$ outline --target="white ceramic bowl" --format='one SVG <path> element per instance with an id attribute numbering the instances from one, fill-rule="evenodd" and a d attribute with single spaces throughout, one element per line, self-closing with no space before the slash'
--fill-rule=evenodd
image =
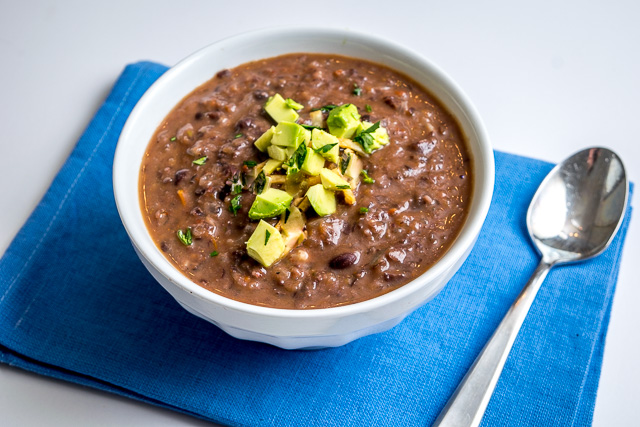
<path id="1" fill-rule="evenodd" d="M 478 114 L 466 96 L 444 72 L 417 53 L 386 40 L 344 29 L 270 29 L 238 35 L 215 43 L 191 55 L 167 71 L 142 97 L 127 120 L 119 140 L 114 160 L 113 179 L 115 198 L 122 221 L 141 260 L 158 282 L 188 311 L 209 321 L 236 338 L 259 341 L 287 349 L 315 348 L 339 346 L 363 336 L 384 331 L 396 325 L 408 314 L 434 297 L 462 264 L 473 247 L 489 208 L 494 184 L 494 157 L 487 134 Z M 192 282 L 170 263 L 152 241 L 144 222 L 138 196 L 139 169 L 146 147 L 158 125 L 181 99 L 222 69 L 234 67 L 246 62 L 293 52 L 330 53 L 360 58 L 383 64 L 409 75 L 435 95 L 458 120 L 467 138 L 473 161 L 474 177 L 473 197 L 468 217 L 458 237 L 445 255 L 431 268 L 418 278 L 394 291 L 370 300 L 340 307 L 310 310 L 275 309 L 252 305 L 229 299 L 205 289 Z"/>

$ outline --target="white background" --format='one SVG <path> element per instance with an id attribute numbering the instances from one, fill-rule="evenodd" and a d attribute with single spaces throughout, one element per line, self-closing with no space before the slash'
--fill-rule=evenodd
<path id="1" fill-rule="evenodd" d="M 125 64 L 144 59 L 171 65 L 195 50 L 217 40 L 244 31 L 276 25 L 327 25 L 374 33 L 413 48 L 444 68 L 466 91 L 484 119 L 496 149 L 557 162 L 585 146 L 604 145 L 616 150 L 625 162 L 630 179 L 640 183 L 640 1 L 583 1 L 490 2 L 468 1 L 409 2 L 403 1 L 224 1 L 137 2 L 129 1 L 0 1 L 0 254 L 4 250 L 37 204 Z M 211 425 L 188 417 L 96 391 L 0 366 L 0 411 L 3 425 L 118 426 Z M 640 282 L 635 269 L 640 258 L 640 220 L 637 209 L 629 231 L 612 313 L 594 419 L 595 426 L 628 426 L 640 423 L 640 309 Z"/>

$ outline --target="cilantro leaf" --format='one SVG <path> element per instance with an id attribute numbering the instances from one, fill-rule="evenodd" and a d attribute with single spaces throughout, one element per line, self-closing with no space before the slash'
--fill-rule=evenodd
<path id="1" fill-rule="evenodd" d="M 364 214 L 368 212 L 370 210 L 366 207 L 360 207 L 359 210 L 360 214 Z"/>
<path id="2" fill-rule="evenodd" d="M 288 208 L 286 208 L 285 213 L 285 217 L 284 222 L 285 224 L 288 220 L 291 213 L 290 209 Z"/>
<path id="3" fill-rule="evenodd" d="M 314 149 L 315 152 L 319 154 L 323 154 L 328 152 L 329 151 L 339 143 L 334 143 L 332 144 L 327 144 L 317 149 Z"/>
<path id="4" fill-rule="evenodd" d="M 363 182 L 367 184 L 372 184 L 376 181 L 368 175 L 368 171 L 363 169 L 361 172 L 361 174 L 363 177 Z"/>
<path id="5" fill-rule="evenodd" d="M 362 89 L 356 84 L 354 84 L 354 88 L 352 92 L 353 95 L 357 96 L 361 96 L 362 92 Z"/>
<path id="6" fill-rule="evenodd" d="M 207 156 L 204 156 L 192 161 L 193 164 L 198 165 L 200 166 L 205 164 L 208 158 Z"/>
<path id="7" fill-rule="evenodd" d="M 322 130 L 323 129 L 322 127 L 309 125 L 301 124 L 302 127 L 308 130 L 318 129 Z"/>
<path id="8" fill-rule="evenodd" d="M 266 184 L 266 177 L 264 173 L 264 171 L 261 171 L 256 178 L 253 184 L 253 189 L 256 194 L 261 194 L 263 191 Z"/>
<path id="9" fill-rule="evenodd" d="M 188 246 L 192 244 L 192 236 L 191 229 L 187 227 L 186 232 L 183 232 L 180 228 L 176 233 L 178 238 L 183 245 Z"/>
<path id="10" fill-rule="evenodd" d="M 264 245 L 266 246 L 270 238 L 271 234 L 269 230 L 266 230 L 265 238 L 265 242 Z"/>
<path id="11" fill-rule="evenodd" d="M 235 217 L 236 213 L 240 210 L 241 206 L 240 199 L 241 201 L 241 195 L 237 195 L 237 196 L 233 198 L 230 202 L 229 210 L 234 214 Z"/>
<path id="12" fill-rule="evenodd" d="M 210 257 L 215 257 L 219 255 L 219 252 L 218 251 L 214 251 L 210 253 Z"/>
<path id="13" fill-rule="evenodd" d="M 243 164 L 250 168 L 255 167 L 257 164 L 257 162 L 255 161 L 244 161 Z"/>
<path id="14" fill-rule="evenodd" d="M 328 112 L 335 108 L 339 107 L 338 106 L 333 104 L 327 104 L 327 105 L 317 108 L 312 109 L 311 111 L 319 111 Z"/>
<path id="15" fill-rule="evenodd" d="M 371 111 L 372 113 L 372 107 L 368 104 L 365 105 L 365 110 L 370 113 Z"/>

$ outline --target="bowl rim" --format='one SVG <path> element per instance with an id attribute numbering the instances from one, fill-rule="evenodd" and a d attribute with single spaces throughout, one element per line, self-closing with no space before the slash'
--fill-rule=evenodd
<path id="1" fill-rule="evenodd" d="M 271 318 L 302 319 L 335 319 L 376 310 L 400 300 L 447 272 L 465 253 L 474 243 L 479 234 L 489 209 L 493 193 L 495 169 L 493 152 L 487 131 L 474 105 L 455 81 L 439 67 L 414 50 L 384 38 L 352 30 L 322 27 L 272 27 L 242 33 L 221 39 L 198 50 L 176 63 L 151 85 L 137 103 L 127 119 L 117 143 L 113 166 L 113 186 L 116 205 L 123 224 L 135 248 L 157 271 L 179 288 L 203 300 L 218 305 L 227 310 Z M 251 42 L 251 40 L 303 35 L 309 37 L 325 37 L 347 39 L 373 48 L 378 47 L 408 58 L 441 84 L 464 112 L 468 121 L 476 132 L 481 158 L 473 157 L 474 189 L 470 209 L 461 230 L 453 243 L 441 258 L 425 272 L 408 283 L 382 295 L 363 301 L 334 307 L 313 309 L 292 309 L 268 307 L 241 302 L 210 291 L 196 284 L 170 263 L 153 242 L 146 226 L 141 230 L 129 225 L 129 218 L 138 215 L 143 216 L 139 202 L 130 207 L 120 190 L 120 186 L 131 184 L 120 179 L 126 155 L 127 141 L 145 108 L 165 85 L 203 57 L 210 55 L 230 44 Z M 151 243 L 155 252 L 138 240 L 146 237 Z M 482 182 L 477 181 L 482 170 Z M 144 141 L 145 147 L 150 142 Z"/>

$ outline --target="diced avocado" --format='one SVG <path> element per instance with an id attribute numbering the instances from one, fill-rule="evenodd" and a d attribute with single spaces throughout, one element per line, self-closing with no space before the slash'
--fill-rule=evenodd
<path id="1" fill-rule="evenodd" d="M 282 215 L 281 220 L 282 228 L 282 232 L 286 248 L 290 250 L 296 247 L 304 238 L 303 232 L 304 234 L 305 220 L 304 215 L 296 206 L 290 206 Z"/>
<path id="2" fill-rule="evenodd" d="M 281 147 L 279 147 L 275 145 L 272 145 L 268 146 L 267 151 L 270 157 L 274 160 L 281 162 L 285 161 L 288 158 L 287 151 Z"/>
<path id="3" fill-rule="evenodd" d="M 291 108 L 280 94 L 276 94 L 268 99 L 264 106 L 265 111 L 278 123 L 285 122 L 295 122 L 299 116 L 295 109 Z"/>
<path id="4" fill-rule="evenodd" d="M 275 128 L 276 127 L 272 126 L 255 141 L 254 144 L 261 152 L 265 152 L 266 151 L 268 146 L 271 145 L 271 141 L 273 136 L 275 132 Z"/>
<path id="5" fill-rule="evenodd" d="M 386 128 L 379 126 L 375 131 L 370 134 L 372 136 L 370 145 L 371 151 L 377 150 L 390 143 L 390 139 Z M 360 136 L 361 132 L 370 128 L 375 124 L 365 121 L 358 126 L 355 133 L 355 136 Z"/>
<path id="6" fill-rule="evenodd" d="M 265 175 L 269 175 L 271 174 L 281 166 L 283 162 L 282 160 L 270 159 L 268 159 L 262 170 L 264 171 Z"/>
<path id="7" fill-rule="evenodd" d="M 331 110 L 326 121 L 330 133 L 335 136 L 345 138 L 352 138 L 360 122 L 360 116 L 355 105 L 351 104 L 345 104 Z"/>
<path id="8" fill-rule="evenodd" d="M 274 145 L 285 147 L 298 147 L 305 139 L 307 130 L 298 124 L 287 122 L 281 122 L 275 128 L 274 135 L 271 142 Z"/>
<path id="9" fill-rule="evenodd" d="M 246 244 L 248 255 L 257 261 L 265 267 L 269 267 L 271 265 L 281 257 L 285 250 L 285 243 L 279 231 L 274 227 L 263 220 L 261 220 Z"/>
<path id="10" fill-rule="evenodd" d="M 316 184 L 308 189 L 306 195 L 311 205 L 318 215 L 323 216 L 330 215 L 336 211 L 336 201 L 334 192 L 325 189 L 322 184 Z"/>
<path id="11" fill-rule="evenodd" d="M 292 198 L 287 192 L 272 188 L 270 188 L 257 195 L 248 213 L 249 218 L 256 219 L 270 218 L 280 215 L 291 204 Z"/>
<path id="12" fill-rule="evenodd" d="M 286 104 L 291 108 L 295 110 L 300 110 L 304 108 L 304 106 L 290 98 L 289 98 L 285 100 Z"/>
<path id="13" fill-rule="evenodd" d="M 301 170 L 309 175 L 313 175 L 314 176 L 319 174 L 325 163 L 324 157 L 317 153 L 312 149 L 310 147 L 306 147 L 307 151 L 304 161 L 301 167 Z"/>
<path id="14" fill-rule="evenodd" d="M 326 159 L 334 163 L 338 163 L 339 155 L 339 142 L 338 138 L 320 129 L 312 129 L 312 135 L 311 139 L 312 147 L 316 150 L 323 150 L 319 153 Z M 322 148 L 328 146 L 334 145 L 326 151 Z"/>
<path id="15" fill-rule="evenodd" d="M 321 181 L 324 188 L 329 190 L 333 190 L 335 191 L 340 190 L 351 189 L 350 184 L 335 172 L 324 167 L 320 172 Z"/>

